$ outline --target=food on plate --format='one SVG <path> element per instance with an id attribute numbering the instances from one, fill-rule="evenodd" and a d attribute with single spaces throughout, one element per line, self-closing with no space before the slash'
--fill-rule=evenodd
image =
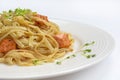
<path id="1" fill-rule="evenodd" d="M 63 57 L 67 52 L 71 52 L 73 50 L 72 47 L 73 41 L 74 41 L 72 37 L 69 33 L 61 31 L 58 25 L 55 23 L 49 20 L 48 17 L 37 13 L 38 12 L 34 12 L 29 9 L 22 9 L 18 8 L 14 10 L 4 11 L 1 13 L 0 14 L 0 63 L 4 63 L 10 65 L 17 64 L 15 65 L 24 66 L 30 66 L 38 64 L 50 62 L 54 62 L 57 58 Z"/>

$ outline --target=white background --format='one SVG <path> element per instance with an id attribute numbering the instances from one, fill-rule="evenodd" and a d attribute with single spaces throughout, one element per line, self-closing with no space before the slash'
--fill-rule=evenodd
<path id="1" fill-rule="evenodd" d="M 96 26 L 108 32 L 112 35 L 115 40 L 116 45 L 114 50 L 112 54 L 103 61 L 100 63 L 84 70 L 80 71 L 76 73 L 58 77 L 54 78 L 46 79 L 43 80 L 120 80 L 120 1 L 118 0 L 38 0 L 0 0 L 0 11 L 16 8 L 18 7 L 23 8 L 29 8 L 40 13 L 48 16 L 51 17 L 63 19 L 77 21 L 89 24 L 95 26 Z"/>

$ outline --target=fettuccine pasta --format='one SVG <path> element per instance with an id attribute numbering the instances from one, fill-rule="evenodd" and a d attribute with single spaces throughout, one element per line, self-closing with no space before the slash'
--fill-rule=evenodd
<path id="1" fill-rule="evenodd" d="M 58 58 L 63 57 L 66 53 L 71 51 L 73 50 L 72 48 L 73 40 L 72 36 L 68 33 L 63 32 L 60 30 L 58 25 L 48 20 L 47 16 L 45 16 L 41 15 L 36 12 L 32 12 L 31 10 L 27 9 L 22 9 L 18 8 L 14 10 L 4 11 L 0 14 L 0 63 L 4 63 L 10 65 L 17 64 L 15 65 L 24 66 L 31 66 L 36 64 L 37 61 L 40 64 L 46 62 L 53 62 Z"/>

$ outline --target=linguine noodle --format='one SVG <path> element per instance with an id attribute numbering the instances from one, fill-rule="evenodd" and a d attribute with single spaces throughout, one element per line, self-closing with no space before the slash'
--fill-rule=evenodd
<path id="1" fill-rule="evenodd" d="M 11 65 L 15 64 L 21 66 L 29 66 L 34 65 L 33 61 L 38 60 L 40 65 L 41 63 L 46 62 L 53 62 L 58 58 L 62 57 L 68 52 L 72 51 L 72 47 L 71 46 L 73 42 L 73 40 L 70 34 L 60 31 L 59 26 L 52 22 L 48 20 L 46 16 L 40 15 L 39 14 L 28 9 L 18 9 L 20 8 L 13 10 L 15 11 L 9 10 L 8 12 L 6 11 L 0 14 L 0 42 L 2 45 L 1 41 L 8 38 L 9 39 L 15 40 L 14 41 L 16 45 L 16 49 L 12 49 L 6 52 L 0 52 L 0 63 L 3 63 Z M 59 43 L 57 41 L 54 37 L 55 35 L 59 35 L 57 34 L 67 34 L 70 41 L 70 45 L 66 47 L 60 47 Z"/>

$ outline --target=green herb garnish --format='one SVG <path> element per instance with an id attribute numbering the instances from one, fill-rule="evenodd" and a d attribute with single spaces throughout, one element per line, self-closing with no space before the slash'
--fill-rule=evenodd
<path id="1" fill-rule="evenodd" d="M 29 9 L 25 9 L 17 8 L 15 10 L 11 10 L 11 9 L 7 11 L 4 11 L 1 13 L 0 14 L 2 17 L 3 18 L 8 19 L 12 21 L 14 17 L 18 16 L 22 16 L 26 19 L 30 19 L 28 18 L 28 14 L 30 17 L 30 15 L 34 15 L 38 13 L 33 12 Z"/>
<path id="2" fill-rule="evenodd" d="M 28 13 L 32 11 L 29 9 L 24 9 L 16 8 L 18 9 L 14 9 L 16 10 L 14 11 L 16 16 L 23 16 Z"/>
<path id="3" fill-rule="evenodd" d="M 86 49 L 82 51 L 85 53 L 89 53 L 93 50 L 89 49 Z"/>
<path id="4" fill-rule="evenodd" d="M 94 57 L 97 56 L 95 55 L 97 54 L 94 54 L 90 56 Z"/>
<path id="5" fill-rule="evenodd" d="M 8 12 L 10 13 L 14 11 L 10 10 Z"/>
<path id="6" fill-rule="evenodd" d="M 83 53 L 82 55 L 88 59 L 96 56 L 95 54 L 87 54 Z"/>
<path id="7" fill-rule="evenodd" d="M 81 50 L 76 51 L 75 54 L 73 54 L 66 57 L 60 61 L 58 61 L 55 63 L 59 65 L 62 64 L 63 61 L 67 59 L 69 59 L 77 56 L 75 55 L 76 53 L 81 52 L 82 52 L 82 55 L 88 59 L 92 58 L 96 56 L 95 54 L 87 54 L 93 51 L 90 49 L 85 49 L 86 47 L 94 44 L 96 42 L 94 41 L 90 42 L 92 43 L 87 43 L 82 46 L 83 47 L 79 49 Z"/>
<path id="8" fill-rule="evenodd" d="M 68 56 L 64 59 L 69 59 L 77 56 L 74 54 Z"/>
<path id="9" fill-rule="evenodd" d="M 72 57 L 76 57 L 75 53 L 74 55 L 73 53 Z"/>
<path id="10" fill-rule="evenodd" d="M 71 54 L 73 55 L 70 55 L 66 57 L 60 61 L 57 61 L 56 64 L 62 64 L 63 61 L 67 59 L 70 59 L 77 56 L 75 54 Z"/>
<path id="11" fill-rule="evenodd" d="M 40 64 L 39 63 L 39 60 L 33 60 L 33 64 L 36 65 Z"/>
<path id="12" fill-rule="evenodd" d="M 94 41 L 90 42 L 92 43 L 87 43 L 83 45 L 85 46 L 89 46 L 94 44 L 96 42 Z"/>
<path id="13" fill-rule="evenodd" d="M 66 58 L 66 59 L 70 59 L 70 56 L 69 56 L 67 57 Z"/>
<path id="14" fill-rule="evenodd" d="M 59 61 L 57 61 L 56 64 L 60 65 L 62 63 Z"/>
<path id="15" fill-rule="evenodd" d="M 88 55 L 87 54 L 86 58 L 90 58 L 92 56 Z"/>

